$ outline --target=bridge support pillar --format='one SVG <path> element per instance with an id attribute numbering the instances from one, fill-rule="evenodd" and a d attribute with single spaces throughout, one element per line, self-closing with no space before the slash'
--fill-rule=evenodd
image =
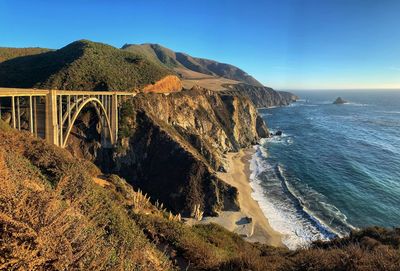
<path id="1" fill-rule="evenodd" d="M 34 134 L 34 124 L 33 107 L 33 97 L 31 96 L 29 96 L 29 127 L 31 134 Z"/>
<path id="2" fill-rule="evenodd" d="M 56 92 L 55 90 L 51 90 L 46 96 L 46 108 L 45 112 L 46 116 L 46 130 L 45 137 L 46 141 L 53 144 L 57 146 L 60 146 L 59 137 L 59 129 L 57 111 L 58 113 L 57 106 L 57 97 Z"/>
<path id="3" fill-rule="evenodd" d="M 115 144 L 117 142 L 118 138 L 118 96 L 117 94 L 113 94 L 112 96 L 111 103 L 110 122 L 112 134 L 111 138 L 112 142 L 112 144 Z"/>
<path id="4" fill-rule="evenodd" d="M 13 124 L 12 126 L 15 130 L 16 128 L 16 119 L 15 104 L 15 98 L 13 95 L 11 98 L 11 102 L 12 118 L 12 124 Z"/>

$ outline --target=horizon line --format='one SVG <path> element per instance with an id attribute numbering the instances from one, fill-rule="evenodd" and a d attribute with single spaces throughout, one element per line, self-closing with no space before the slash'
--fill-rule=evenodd
<path id="1" fill-rule="evenodd" d="M 360 87 L 354 88 L 275 88 L 273 87 L 274 90 L 283 91 L 338 91 L 353 90 L 366 91 L 389 90 L 396 91 L 400 91 L 400 87 L 392 88 L 364 88 Z"/>

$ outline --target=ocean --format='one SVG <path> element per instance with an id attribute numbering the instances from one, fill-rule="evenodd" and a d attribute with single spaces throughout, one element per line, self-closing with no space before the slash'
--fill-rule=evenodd
<path id="1" fill-rule="evenodd" d="M 251 185 L 254 191 L 252 195 L 258 202 L 273 228 L 284 235 L 283 242 L 291 249 L 306 246 L 316 239 L 326 240 L 336 236 L 345 236 L 353 229 L 361 228 L 373 225 L 388 227 L 400 226 L 400 91 L 306 91 L 294 93 L 302 99 L 287 107 L 261 109 L 259 112 L 270 128 L 271 132 L 282 131 L 284 135 L 261 140 L 251 161 Z M 331 104 L 339 96 L 347 100 L 349 104 L 339 105 Z"/>

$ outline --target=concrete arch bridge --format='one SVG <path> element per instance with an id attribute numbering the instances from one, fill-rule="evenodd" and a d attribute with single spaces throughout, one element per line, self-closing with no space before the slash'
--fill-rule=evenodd
<path id="1" fill-rule="evenodd" d="M 135 96 L 135 93 L 110 91 L 77 91 L 55 90 L 22 89 L 12 88 L 0 88 L 0 116 L 6 116 L 7 120 L 13 128 L 21 130 L 27 130 L 36 136 L 44 138 L 48 142 L 64 148 L 66 147 L 72 129 L 74 124 L 82 110 L 90 105 L 94 107 L 99 118 L 102 130 L 102 143 L 103 147 L 110 147 L 117 141 L 118 135 L 118 107 L 121 101 L 126 98 Z"/>

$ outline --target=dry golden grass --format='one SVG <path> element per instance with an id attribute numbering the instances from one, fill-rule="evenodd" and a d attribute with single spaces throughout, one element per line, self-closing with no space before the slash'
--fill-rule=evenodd
<path id="1" fill-rule="evenodd" d="M 143 92 L 148 93 L 163 93 L 178 92 L 182 90 L 182 83 L 180 79 L 176 76 L 172 75 L 169 75 L 156 82 L 153 84 L 147 85 L 147 86 L 143 88 Z"/>
<path id="2" fill-rule="evenodd" d="M 99 173 L 97 168 L 81 161 L 75 161 L 64 151 L 49 145 L 26 134 L 0 131 L 0 213 L 0 270 L 164 270 L 173 268 L 167 258 L 148 241 L 129 215 L 125 207 L 129 199 L 117 192 L 115 184 L 110 180 L 111 185 L 105 189 L 94 183 L 92 177 Z"/>
<path id="3" fill-rule="evenodd" d="M 183 87 L 186 89 L 190 89 L 196 86 L 199 87 L 215 91 L 219 91 L 226 90 L 228 89 L 224 86 L 225 84 L 232 85 L 238 84 L 241 82 L 220 77 L 221 78 L 215 77 L 211 78 L 203 78 L 185 79 L 181 82 L 183 82 Z"/>

